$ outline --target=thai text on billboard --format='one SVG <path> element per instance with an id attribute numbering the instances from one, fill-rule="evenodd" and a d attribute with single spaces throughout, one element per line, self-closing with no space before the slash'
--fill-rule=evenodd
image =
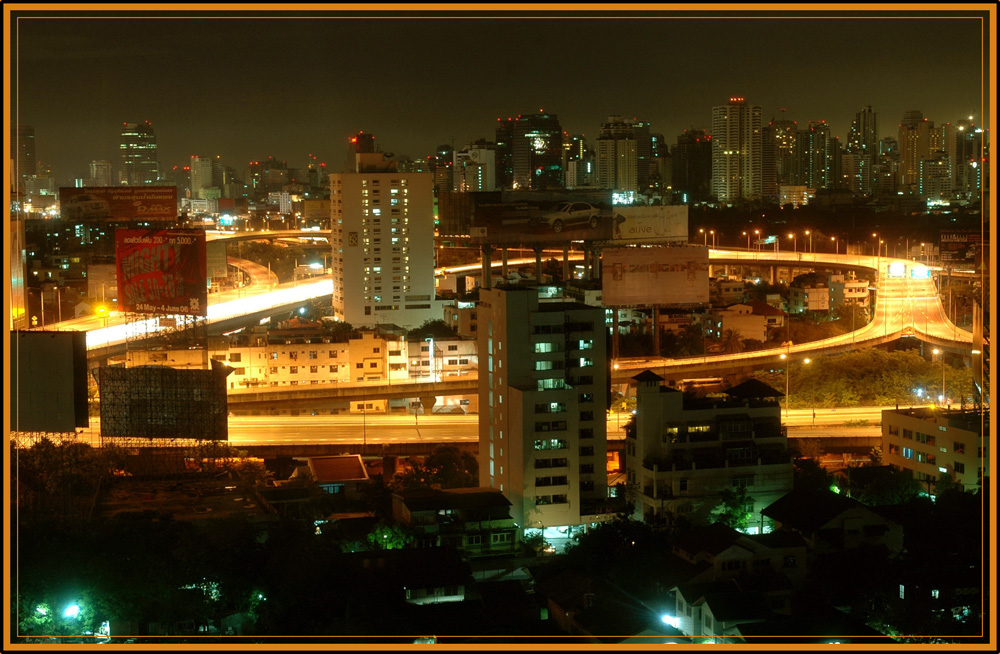
<path id="1" fill-rule="evenodd" d="M 177 203 L 177 188 L 172 186 L 150 186 L 146 187 L 99 187 L 59 188 L 61 218 L 73 221 L 95 220 L 100 221 L 139 222 L 175 222 L 178 216 Z"/>
<path id="2" fill-rule="evenodd" d="M 148 230 L 118 229 L 116 233 L 116 258 L 120 312 L 207 316 L 206 239 L 202 230 Z"/>
<path id="3" fill-rule="evenodd" d="M 623 241 L 652 242 L 686 242 L 688 238 L 688 205 L 674 205 L 672 206 L 619 206 L 613 209 L 613 239 Z"/>
<path id="4" fill-rule="evenodd" d="M 683 305 L 709 302 L 709 249 L 702 247 L 656 247 L 629 247 L 605 249 L 602 253 L 602 270 L 603 304 L 610 307 L 619 306 L 630 306 Z"/>
<path id="5" fill-rule="evenodd" d="M 942 262 L 953 263 L 974 262 L 982 239 L 982 233 L 974 231 L 947 230 L 940 232 L 939 247 L 939 254 Z"/>
<path id="6" fill-rule="evenodd" d="M 99 391 L 101 399 L 101 437 L 124 437 L 214 440 L 228 440 L 228 402 L 225 378 L 233 369 L 213 360 L 211 370 L 178 370 L 156 366 L 125 368 L 106 366 L 99 369 Z"/>

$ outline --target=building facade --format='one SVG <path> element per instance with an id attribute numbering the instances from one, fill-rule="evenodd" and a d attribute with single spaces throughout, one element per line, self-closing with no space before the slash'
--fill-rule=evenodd
<path id="1" fill-rule="evenodd" d="M 121 130 L 120 151 L 121 158 L 120 183 L 127 186 L 139 186 L 156 184 L 159 179 L 159 172 L 157 156 L 157 144 L 154 130 L 149 120 L 142 123 L 124 123 Z"/>
<path id="2" fill-rule="evenodd" d="M 934 484 L 942 474 L 947 474 L 966 491 L 982 488 L 982 479 L 989 476 L 989 411 L 910 408 L 882 411 L 882 449 L 884 462 L 899 469 L 910 470 L 916 479 L 924 484 L 928 494 L 936 494 Z"/>
<path id="3" fill-rule="evenodd" d="M 598 515 L 607 496 L 606 439 L 607 348 L 603 309 L 567 302 L 540 302 L 537 290 L 524 288 L 482 290 L 478 309 L 480 325 L 478 345 L 483 361 L 479 374 L 480 417 L 479 430 L 480 486 L 498 489 L 512 502 L 511 514 L 518 526 L 527 529 L 565 528 L 574 529 L 607 517 Z"/>
<path id="4" fill-rule="evenodd" d="M 712 511 L 719 505 L 722 490 L 744 488 L 753 503 L 745 509 L 752 517 L 792 488 L 793 467 L 777 400 L 770 395 L 780 395 L 769 388 L 766 393 L 749 393 L 765 397 L 739 397 L 740 387 L 730 388 L 731 399 L 687 398 L 680 391 L 660 385 L 664 379 L 649 370 L 634 377 L 637 384 L 635 421 L 626 431 L 626 476 L 634 517 L 643 520 L 671 520 L 680 515 L 697 525 L 712 522 Z M 759 533 L 765 526 L 752 520 L 747 533 Z"/>
<path id="5" fill-rule="evenodd" d="M 435 257 L 434 244 L 433 175 L 428 173 L 401 173 L 380 153 L 357 153 L 356 171 L 331 175 L 331 231 L 334 316 L 356 327 L 386 324 L 414 327 L 439 317 L 442 303 L 435 299 L 434 274 Z"/>
<path id="6" fill-rule="evenodd" d="M 761 106 L 747 104 L 743 97 L 732 97 L 728 104 L 714 107 L 712 122 L 712 193 L 720 204 L 733 204 L 759 198 L 762 194 L 763 148 Z"/>

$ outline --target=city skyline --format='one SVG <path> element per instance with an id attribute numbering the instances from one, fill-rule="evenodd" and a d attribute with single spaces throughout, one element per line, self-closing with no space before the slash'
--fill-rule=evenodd
<path id="1" fill-rule="evenodd" d="M 17 12 L 11 122 L 35 127 L 38 160 L 50 166 L 60 183 L 86 175 L 91 160 L 118 161 L 118 138 L 122 123 L 150 121 L 156 131 L 161 171 L 183 163 L 193 155 L 216 157 L 240 171 L 248 161 L 272 156 L 303 168 L 310 153 L 336 173 L 345 161 L 347 138 L 361 130 L 375 134 L 383 150 L 417 159 L 431 154 L 445 142 L 458 149 L 478 138 L 493 140 L 497 119 L 543 111 L 557 115 L 563 130 L 595 140 L 601 124 L 612 114 L 646 121 L 672 145 L 683 129 L 711 128 L 712 109 L 736 94 L 761 107 L 764 124 L 787 109 L 786 116 L 802 125 L 824 119 L 844 144 L 855 113 L 869 104 L 879 116 L 880 137 L 894 135 L 905 111 L 917 109 L 936 124 L 972 117 L 988 129 L 984 59 L 980 48 L 930 48 L 928 43 L 976 43 L 982 20 L 970 12 L 903 13 L 869 13 L 846 18 L 804 17 L 729 18 L 710 9 L 680 17 L 571 16 L 565 13 L 522 19 L 496 8 L 488 19 L 436 14 L 432 18 L 332 17 L 329 12 L 310 12 L 308 20 L 285 11 L 248 19 L 235 12 L 165 18 L 103 17 L 90 11 L 87 31 L 78 30 L 81 18 L 59 17 L 49 12 Z M 812 77 L 818 82 L 813 89 L 801 81 Z M 648 52 L 634 44 L 650 43 Z"/>

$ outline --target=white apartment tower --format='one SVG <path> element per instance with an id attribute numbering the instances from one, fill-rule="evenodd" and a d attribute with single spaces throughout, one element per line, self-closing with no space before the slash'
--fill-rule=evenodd
<path id="1" fill-rule="evenodd" d="M 720 204 L 731 204 L 760 197 L 762 193 L 763 169 L 762 111 L 760 106 L 747 104 L 743 97 L 732 97 L 728 104 L 714 107 L 712 121 L 712 191 Z"/>
<path id="2" fill-rule="evenodd" d="M 355 155 L 355 171 L 331 175 L 331 230 L 334 316 L 357 327 L 394 324 L 404 327 L 415 327 L 440 316 L 443 303 L 435 301 L 434 280 L 434 242 L 433 173 L 401 173 L 381 152 L 359 153 Z"/>
<path id="3" fill-rule="evenodd" d="M 607 354 L 604 309 L 571 302 L 540 302 L 535 288 L 481 290 L 479 311 L 480 486 L 499 489 L 512 502 L 511 514 L 519 527 L 526 529 L 568 528 L 568 533 L 609 516 L 601 514 L 601 506 L 607 496 L 606 433 Z"/>

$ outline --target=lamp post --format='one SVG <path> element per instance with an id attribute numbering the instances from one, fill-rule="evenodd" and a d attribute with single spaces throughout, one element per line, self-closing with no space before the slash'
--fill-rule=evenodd
<path id="1" fill-rule="evenodd" d="M 835 248 L 835 254 L 839 254 L 839 242 L 838 244 L 837 239 L 835 236 L 831 237 L 831 241 L 834 242 Z"/>
<path id="2" fill-rule="evenodd" d="M 806 236 L 809 236 L 809 252 L 811 253 L 813 252 L 813 248 L 812 235 L 810 230 L 807 230 L 804 232 Z"/>
<path id="3" fill-rule="evenodd" d="M 797 235 L 793 233 L 789 233 L 787 237 L 793 240 L 793 253 L 798 251 L 797 250 Z"/>
<path id="4" fill-rule="evenodd" d="M 747 237 L 747 249 L 749 252 L 750 248 L 750 236 L 749 232 L 745 231 L 741 233 Z"/>
<path id="5" fill-rule="evenodd" d="M 760 230 L 758 229 L 759 230 L 754 230 L 755 240 L 758 241 L 759 241 Z M 758 245 L 758 250 L 759 248 L 759 243 Z"/>
<path id="6" fill-rule="evenodd" d="M 703 236 L 703 245 L 707 246 L 707 240 L 708 234 L 707 234 L 705 229 L 703 228 L 699 228 L 699 234 L 700 232 Z"/>
<path id="7" fill-rule="evenodd" d="M 785 412 L 786 422 L 789 418 L 789 414 L 790 386 L 789 382 L 790 378 L 789 373 L 789 367 L 791 362 L 790 357 L 790 345 L 788 350 L 789 354 L 783 353 L 780 356 L 781 360 L 785 362 L 786 383 L 785 392 Z M 806 365 L 811 364 L 811 359 L 805 358 L 802 363 Z"/>
<path id="8" fill-rule="evenodd" d="M 712 248 L 716 248 L 715 232 L 714 230 L 710 230 L 709 234 L 710 233 L 712 237 L 712 241 L 713 243 Z"/>
<path id="9" fill-rule="evenodd" d="M 946 371 L 944 359 L 944 351 L 937 348 L 932 349 L 934 355 L 940 355 L 940 359 L 942 376 L 942 389 L 941 394 L 939 397 L 939 404 L 943 407 L 946 397 L 946 380 L 945 375 Z"/>

